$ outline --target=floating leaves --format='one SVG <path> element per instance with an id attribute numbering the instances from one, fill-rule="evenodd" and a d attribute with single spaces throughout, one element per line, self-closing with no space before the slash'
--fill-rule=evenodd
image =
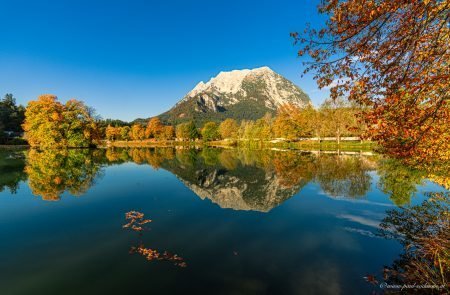
<path id="1" fill-rule="evenodd" d="M 172 254 L 167 251 L 162 252 L 162 253 L 157 250 L 145 247 L 141 240 L 139 246 L 131 246 L 129 253 L 132 254 L 138 254 L 146 258 L 146 260 L 151 261 L 157 260 L 158 261 L 167 261 L 172 262 L 176 266 L 183 268 L 187 267 L 187 265 L 183 258 L 176 254 Z M 129 222 L 121 227 L 125 229 L 130 229 L 136 232 L 139 232 L 142 236 L 142 231 L 147 230 L 146 225 L 147 224 L 153 221 L 152 220 L 144 218 L 144 214 L 140 212 L 136 211 L 130 211 L 125 214 L 125 219 Z"/>
<path id="2" fill-rule="evenodd" d="M 134 211 L 130 211 L 125 214 L 126 221 L 127 219 L 128 221 L 129 222 L 121 227 L 125 229 L 128 228 L 135 231 L 140 232 L 144 230 L 144 225 L 151 222 L 151 220 L 149 219 L 144 219 L 144 214 L 140 212 Z"/>
<path id="3" fill-rule="evenodd" d="M 162 254 L 156 250 L 144 247 L 144 245 L 141 245 L 137 247 L 131 247 L 130 252 L 130 254 L 136 254 L 134 253 L 141 255 L 147 259 L 149 261 L 157 260 L 162 261 L 168 261 L 172 262 L 175 266 L 181 267 L 183 268 L 187 266 L 186 261 L 185 263 L 184 259 L 176 254 L 172 254 L 166 251 L 165 250 Z"/>

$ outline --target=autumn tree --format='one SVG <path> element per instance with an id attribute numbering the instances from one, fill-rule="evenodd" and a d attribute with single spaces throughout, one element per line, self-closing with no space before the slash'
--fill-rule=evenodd
<path id="1" fill-rule="evenodd" d="M 322 124 L 329 135 L 336 137 L 337 144 L 340 144 L 341 136 L 349 133 L 349 129 L 353 126 L 355 115 L 353 112 L 353 110 L 348 102 L 341 98 L 327 100 L 321 105 L 320 110 L 323 119 Z"/>
<path id="2" fill-rule="evenodd" d="M 299 132 L 297 124 L 293 124 L 292 112 L 298 109 L 290 105 L 282 105 L 279 109 L 274 121 L 273 126 L 274 133 L 275 137 L 289 139 L 294 139 L 298 137 Z"/>
<path id="3" fill-rule="evenodd" d="M 65 104 L 61 104 L 54 95 L 42 95 L 35 101 L 30 101 L 25 112 L 25 120 L 23 126 L 26 133 L 26 137 L 32 146 L 38 146 L 42 148 L 82 147 L 87 147 L 91 145 L 96 138 L 97 133 L 95 129 L 97 128 L 94 117 L 92 115 L 92 110 L 82 102 L 72 99 Z"/>
<path id="4" fill-rule="evenodd" d="M 160 138 L 164 131 L 164 125 L 163 125 L 158 117 L 153 117 L 155 118 L 150 119 L 145 130 L 145 134 L 146 138 L 151 138 L 160 139 Z"/>
<path id="5" fill-rule="evenodd" d="M 316 120 L 316 110 L 310 105 L 303 108 L 297 106 L 292 104 L 285 104 L 280 107 L 277 114 L 273 124 L 274 136 L 289 139 L 295 139 L 301 137 L 309 137 L 314 135 L 314 130 L 315 126 L 318 122 Z"/>
<path id="6" fill-rule="evenodd" d="M 237 137 L 238 133 L 238 129 L 239 127 L 237 123 L 234 119 L 229 118 L 225 120 L 219 125 L 219 132 L 222 138 L 225 139 L 233 139 Z"/>
<path id="7" fill-rule="evenodd" d="M 216 140 L 220 138 L 219 127 L 215 122 L 207 122 L 205 124 L 201 130 L 201 134 L 204 141 L 209 141 Z"/>
<path id="8" fill-rule="evenodd" d="M 101 170 L 101 166 L 95 156 L 96 151 L 85 149 L 64 149 L 60 150 L 48 149 L 44 150 L 32 149 L 27 153 L 27 158 L 25 170 L 28 176 L 28 184 L 33 194 L 41 196 L 43 200 L 52 201 L 57 201 L 66 190 L 73 195 L 79 196 L 85 194 L 88 189 L 93 185 L 95 179 Z"/>
<path id="9" fill-rule="evenodd" d="M 326 0 L 319 7 L 319 12 L 328 16 L 328 20 L 322 29 L 307 28 L 304 34 L 291 33 L 300 47 L 299 56 L 307 55 L 312 59 L 306 63 L 306 72 L 313 72 L 319 87 L 331 87 L 331 97 L 348 96 L 350 100 L 366 106 L 363 116 L 369 127 L 367 134 L 380 143 L 387 153 L 403 158 L 448 160 L 450 151 L 450 50 L 449 1 L 433 0 L 420 1 Z"/>
<path id="10" fill-rule="evenodd" d="M 133 140 L 143 140 L 145 137 L 145 128 L 141 126 L 143 125 L 138 124 L 134 124 L 131 128 L 130 133 L 130 138 Z"/>
<path id="11" fill-rule="evenodd" d="M 130 138 L 130 132 L 131 130 L 129 126 L 122 126 L 124 127 L 120 127 L 120 136 L 122 140 L 129 140 Z"/>
<path id="12" fill-rule="evenodd" d="M 161 135 L 161 138 L 165 140 L 173 140 L 175 137 L 175 128 L 173 126 L 169 125 L 165 126 L 164 125 L 163 131 Z"/>
<path id="13" fill-rule="evenodd" d="M 110 125 L 109 124 L 106 128 L 105 133 L 106 139 L 109 140 L 117 140 L 118 138 L 119 132 L 120 130 L 116 127 L 114 127 Z"/>

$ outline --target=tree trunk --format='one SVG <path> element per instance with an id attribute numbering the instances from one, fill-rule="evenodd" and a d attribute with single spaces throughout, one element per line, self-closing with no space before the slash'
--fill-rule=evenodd
<path id="1" fill-rule="evenodd" d="M 336 135 L 337 144 L 339 147 L 340 143 L 340 129 L 338 128 Z"/>

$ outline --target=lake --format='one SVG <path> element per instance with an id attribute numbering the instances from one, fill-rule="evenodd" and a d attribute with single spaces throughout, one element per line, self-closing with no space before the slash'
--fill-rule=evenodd
<path id="1" fill-rule="evenodd" d="M 420 178 L 417 173 L 378 155 L 348 154 L 272 150 L 148 148 L 144 149 L 109 149 L 54 151 L 20 150 L 0 150 L 0 294 L 130 294 L 134 293 L 183 294 L 367 294 L 378 289 L 363 278 L 369 274 L 378 274 L 385 265 L 390 265 L 403 251 L 398 241 L 385 239 L 377 235 L 379 225 L 386 213 L 400 205 L 421 203 L 428 192 L 445 190 L 436 184 Z M 139 211 L 145 216 L 126 219 L 126 212 Z M 137 227 L 122 227 L 129 222 Z"/>

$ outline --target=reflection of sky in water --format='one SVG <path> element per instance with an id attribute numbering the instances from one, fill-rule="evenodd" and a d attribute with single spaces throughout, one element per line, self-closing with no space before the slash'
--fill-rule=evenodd
<path id="1" fill-rule="evenodd" d="M 388 264 L 400 253 L 400 246 L 395 242 L 375 237 L 378 225 L 387 210 L 395 207 L 386 195 L 377 187 L 377 174 L 373 171 L 369 172 L 371 184 L 364 197 L 356 199 L 328 196 L 317 182 L 306 183 L 299 191 L 267 212 L 224 209 L 212 201 L 199 198 L 186 185 L 186 175 L 174 175 L 163 166 L 156 170 L 147 165 L 139 165 L 129 162 L 105 167 L 102 175 L 84 195 L 75 198 L 65 191 L 58 202 L 49 202 L 33 195 L 26 182 L 21 183 L 17 194 L 13 195 L 6 190 L 0 193 L 0 294 L 51 294 L 130 293 L 134 291 L 177 293 L 203 293 L 228 294 L 233 291 L 248 294 L 272 293 L 283 294 L 367 294 L 371 289 L 362 277 L 369 273 L 375 273 Z M 145 261 L 142 257 L 128 254 L 129 248 L 137 243 L 136 234 L 120 229 L 124 221 L 124 212 L 137 209 L 154 221 L 150 225 L 151 230 L 143 236 L 144 243 L 152 248 L 171 251 L 184 257 L 189 266 L 185 269 L 176 268 L 170 263 Z M 424 191 L 437 190 L 438 186 L 428 183 L 419 188 L 411 203 L 419 202 Z"/>

